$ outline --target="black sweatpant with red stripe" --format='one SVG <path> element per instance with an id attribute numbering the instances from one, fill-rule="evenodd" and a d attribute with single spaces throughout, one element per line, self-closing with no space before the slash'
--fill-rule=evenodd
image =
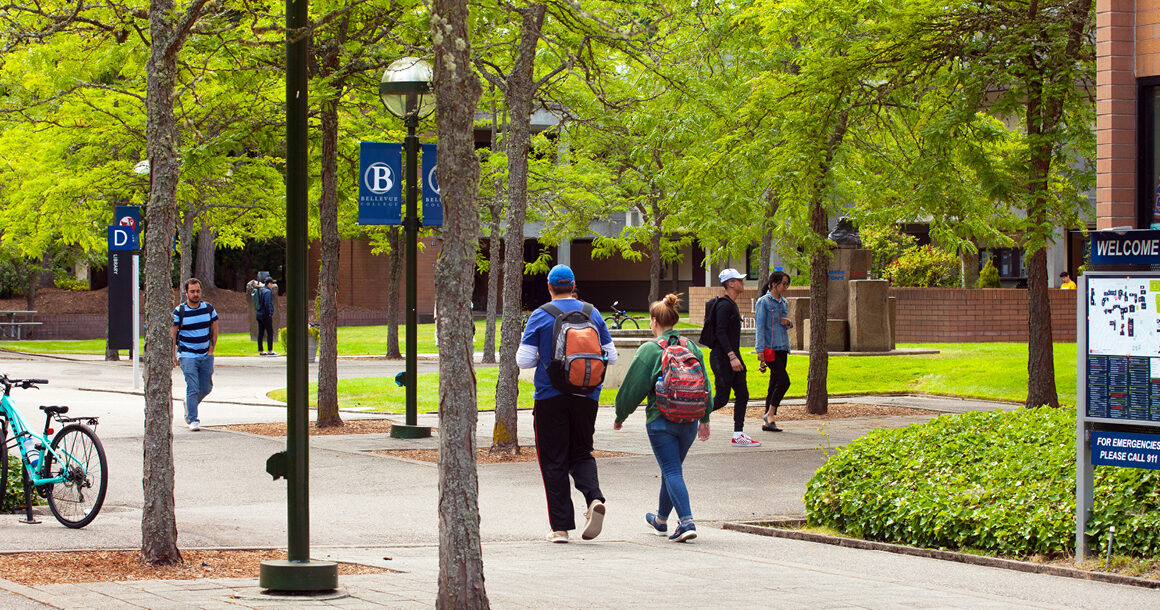
<path id="1" fill-rule="evenodd" d="M 585 499 L 585 510 L 595 498 L 604 501 L 599 485 L 596 461 L 592 455 L 594 429 L 597 412 L 597 402 L 584 396 L 564 395 L 535 401 L 533 414 L 538 458 L 546 493 L 550 525 L 553 531 L 569 531 L 576 528 L 569 476 Z"/>

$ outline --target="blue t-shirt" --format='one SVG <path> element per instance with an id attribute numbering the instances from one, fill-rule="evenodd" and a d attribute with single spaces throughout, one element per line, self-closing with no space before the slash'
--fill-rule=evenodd
<path id="1" fill-rule="evenodd" d="M 539 308 L 530 315 L 521 340 L 521 344 L 533 346 L 537 349 L 539 356 L 534 375 L 534 399 L 541 400 L 566 394 L 553 386 L 547 372 L 546 368 L 552 354 L 553 330 L 556 318 L 544 310 Z M 610 344 L 613 340 L 599 312 L 593 307 L 592 320 L 599 333 L 599 338 L 602 346 Z M 551 303 L 565 313 L 581 309 L 584 303 L 578 299 L 555 299 Z M 586 396 L 593 400 L 599 400 L 600 386 Z"/>
<path id="2" fill-rule="evenodd" d="M 212 323 L 218 320 L 218 315 L 212 305 L 203 300 L 197 308 L 193 308 L 184 303 L 175 308 L 173 315 L 173 326 L 178 327 L 177 342 L 178 357 L 197 357 L 207 354 L 209 350 Z"/>

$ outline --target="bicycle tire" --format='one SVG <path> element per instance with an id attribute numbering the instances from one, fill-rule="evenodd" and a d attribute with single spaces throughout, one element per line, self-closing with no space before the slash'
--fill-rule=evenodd
<path id="1" fill-rule="evenodd" d="M 625 326 L 627 322 L 631 322 L 633 329 L 640 329 L 639 322 L 634 318 L 629 317 L 624 319 L 621 323 L 621 327 Z"/>
<path id="2" fill-rule="evenodd" d="M 614 315 L 604 316 L 604 320 L 607 327 L 611 329 L 615 329 L 619 330 L 621 328 L 619 320 Z"/>
<path id="3" fill-rule="evenodd" d="M 63 465 L 50 453 L 46 452 L 45 460 L 50 462 L 45 469 L 48 477 L 64 476 L 67 481 L 48 486 L 47 500 L 51 511 L 56 519 L 69 528 L 80 528 L 90 523 L 97 515 L 102 507 L 107 489 L 107 463 L 103 446 L 93 431 L 84 424 L 72 423 L 63 428 L 53 437 L 52 448 L 62 455 L 66 452 L 80 464 Z"/>
<path id="4" fill-rule="evenodd" d="M 8 457 L 7 432 L 8 428 L 6 420 L 0 420 L 0 510 L 6 509 L 5 503 L 9 470 Z"/>

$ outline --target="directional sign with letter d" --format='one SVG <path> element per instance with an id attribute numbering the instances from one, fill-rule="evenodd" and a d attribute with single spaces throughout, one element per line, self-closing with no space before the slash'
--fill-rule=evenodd
<path id="1" fill-rule="evenodd" d="M 108 227 L 108 248 L 110 252 L 123 251 L 134 251 L 139 249 L 139 244 L 135 227 L 131 226 L 113 225 Z"/>

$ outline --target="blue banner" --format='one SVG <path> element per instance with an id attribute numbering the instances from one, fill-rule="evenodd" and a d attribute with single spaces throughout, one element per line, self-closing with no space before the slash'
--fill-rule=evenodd
<path id="1" fill-rule="evenodd" d="M 137 233 L 132 226 L 113 225 L 108 227 L 108 249 L 110 252 L 125 251 L 134 251 L 139 249 L 139 244 Z"/>
<path id="2" fill-rule="evenodd" d="M 1091 232 L 1091 263 L 1097 265 L 1160 265 L 1160 230 L 1125 230 Z"/>
<path id="3" fill-rule="evenodd" d="M 1102 431 L 1091 431 L 1091 460 L 1093 465 L 1103 465 L 1160 470 L 1160 435 Z"/>
<path id="4" fill-rule="evenodd" d="M 439 187 L 436 177 L 437 159 L 437 146 L 433 144 L 422 144 L 422 226 L 443 226 L 443 212 Z"/>
<path id="5" fill-rule="evenodd" d="M 141 229 L 140 218 L 140 207 L 136 206 L 115 206 L 115 212 L 114 225 L 125 226 L 130 226 L 140 233 Z"/>
<path id="6" fill-rule="evenodd" d="M 360 142 L 360 162 L 358 208 L 358 225 L 402 225 L 402 144 L 394 143 Z"/>

